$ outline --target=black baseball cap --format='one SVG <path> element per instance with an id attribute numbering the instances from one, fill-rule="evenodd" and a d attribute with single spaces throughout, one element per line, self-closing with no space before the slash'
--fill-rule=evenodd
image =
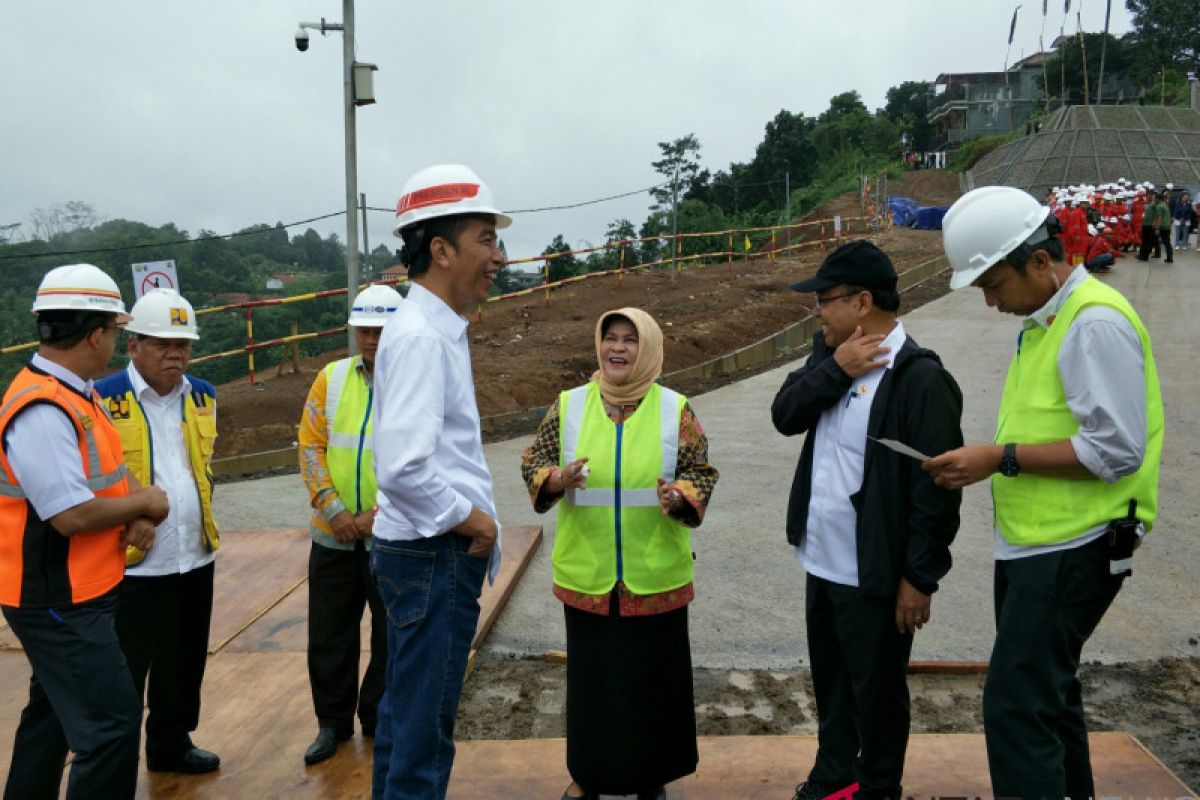
<path id="1" fill-rule="evenodd" d="M 819 292 L 841 285 L 861 286 L 870 289 L 894 290 L 897 282 L 897 275 L 891 260 L 883 251 L 867 240 L 857 240 L 838 247 L 828 255 L 814 276 L 790 287 L 797 292 Z"/>

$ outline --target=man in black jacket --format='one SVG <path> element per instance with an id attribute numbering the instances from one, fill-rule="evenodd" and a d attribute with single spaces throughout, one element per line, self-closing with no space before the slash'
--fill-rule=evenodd
<path id="1" fill-rule="evenodd" d="M 795 800 L 819 798 L 858 783 L 857 798 L 899 798 L 910 720 L 906 671 L 915 631 L 930 621 L 931 596 L 952 564 L 949 548 L 959 525 L 960 493 L 937 487 L 915 457 L 894 452 L 876 440 L 897 440 L 928 456 L 961 446 L 962 393 L 935 353 L 919 347 L 897 318 L 896 274 L 889 258 L 870 242 L 856 241 L 833 250 L 813 278 L 793 286 L 796 291 L 814 292 L 822 329 L 814 338 L 812 354 L 803 367 L 789 375 L 772 404 L 773 425 L 784 435 L 807 433 L 792 487 L 787 518 L 787 538 L 807 572 L 806 601 L 807 636 L 819 721 L 819 751 L 806 782 L 797 788 Z"/>

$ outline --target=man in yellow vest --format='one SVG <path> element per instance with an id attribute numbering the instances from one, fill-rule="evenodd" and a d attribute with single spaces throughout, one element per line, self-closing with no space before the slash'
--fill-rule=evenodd
<path id="1" fill-rule="evenodd" d="M 126 325 L 129 366 L 96 384 L 121 439 L 125 462 L 140 484 L 162 487 L 169 499 L 172 511 L 158 527 L 155 548 L 148 552 L 132 546 L 126 551 L 126 577 L 121 587 L 116 621 L 117 631 L 139 698 L 146 697 L 146 761 L 149 771 L 199 774 L 219 769 L 219 756 L 194 746 L 189 735 L 198 725 L 213 602 L 214 560 L 219 539 L 212 511 L 213 483 L 210 464 L 216 435 L 216 392 L 212 384 L 186 374 L 193 341 L 199 339 L 193 307 L 173 289 L 154 288 L 141 297 L 132 308 L 132 320 Z"/>
<path id="2" fill-rule="evenodd" d="M 375 355 L 382 329 L 401 303 L 401 295 L 389 286 L 371 285 L 355 297 L 348 323 L 354 330 L 359 354 L 330 363 L 314 379 L 299 426 L 301 472 L 314 509 L 310 524 L 309 597 L 307 661 L 313 700 L 319 728 L 317 736 L 303 757 L 311 765 L 332 757 L 340 743 L 351 737 L 356 709 L 364 736 L 374 736 L 379 701 L 383 693 L 387 654 L 386 613 L 370 576 L 369 562 L 376 501 L 376 483 L 372 460 Z M 360 688 L 358 678 L 360 626 L 365 604 L 371 611 L 371 654 Z"/>
<path id="3" fill-rule="evenodd" d="M 995 607 L 997 633 L 982 699 L 992 790 L 997 797 L 1095 797 L 1078 673 L 1081 651 L 1131 571 L 1132 551 L 1155 521 L 1164 414 L 1150 336 L 1131 304 L 1118 292 L 1064 261 L 1057 218 L 1024 191 L 991 185 L 967 193 L 952 206 L 943 221 L 945 249 L 953 270 L 951 289 L 977 286 L 989 306 L 1024 318 L 1002 395 L 994 444 L 967 446 L 930 459 L 924 466 L 940 485 L 956 489 L 990 478 L 994 501 Z"/>
<path id="4" fill-rule="evenodd" d="M 114 627 L 118 589 L 124 573 L 126 544 L 149 550 L 155 541 L 155 525 L 168 515 L 168 497 L 159 487 L 140 487 L 126 471 L 120 440 L 91 381 L 104 372 L 113 353 L 118 329 L 129 320 L 115 281 L 90 263 L 53 268 L 43 279 L 32 308 L 37 317 L 39 350 L 11 383 L 0 407 L 0 600 L 5 621 L 21 643 L 32 669 L 28 703 L 21 713 L 4 798 L 58 798 L 68 750 L 74 753 L 67 798 L 133 798 L 136 789 L 140 706 Z"/>

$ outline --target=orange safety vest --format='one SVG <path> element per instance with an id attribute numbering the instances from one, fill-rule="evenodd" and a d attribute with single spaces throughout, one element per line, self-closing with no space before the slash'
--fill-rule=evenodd
<path id="1" fill-rule="evenodd" d="M 0 605 L 12 607 L 52 607 L 80 603 L 100 596 L 119 584 L 124 575 L 125 551 L 119 540 L 125 525 L 64 536 L 36 514 L 16 479 L 4 448 L 0 448 Z M 11 382 L 0 407 L 0 442 L 14 416 L 35 403 L 50 403 L 62 409 L 75 427 L 79 444 L 79 454 L 89 488 L 96 497 L 123 497 L 130 493 L 119 435 L 95 391 L 89 396 L 78 392 L 45 373 L 27 365 Z"/>

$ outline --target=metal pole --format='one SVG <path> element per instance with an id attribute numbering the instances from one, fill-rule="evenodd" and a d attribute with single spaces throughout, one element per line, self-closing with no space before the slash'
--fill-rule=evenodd
<path id="1" fill-rule="evenodd" d="M 366 202 L 365 193 L 359 193 L 361 213 L 362 229 L 362 252 L 366 258 L 366 262 L 362 271 L 366 275 L 371 272 L 370 253 L 368 234 L 367 203 Z"/>
<path id="2" fill-rule="evenodd" d="M 785 211 L 784 222 L 786 226 L 786 245 L 790 250 L 791 242 L 790 207 L 790 171 L 785 171 Z"/>
<path id="3" fill-rule="evenodd" d="M 674 281 L 677 276 L 678 241 L 677 234 L 677 210 L 678 206 L 677 197 L 678 164 L 676 164 L 672 181 L 672 272 L 671 276 Z"/>
<path id="4" fill-rule="evenodd" d="M 1107 41 L 1109 29 L 1111 10 L 1111 0 L 1107 0 L 1106 5 L 1106 10 L 1099 70 L 1099 76 L 1097 88 L 1097 105 L 1102 105 L 1103 84 Z"/>
<path id="5" fill-rule="evenodd" d="M 343 0 L 343 74 L 345 130 L 345 157 L 347 264 L 347 316 L 351 311 L 359 280 L 358 243 L 356 212 L 358 194 L 356 174 L 356 128 L 353 77 L 354 47 L 354 0 Z M 353 356 L 357 351 L 353 329 L 348 329 L 348 353 Z"/>

